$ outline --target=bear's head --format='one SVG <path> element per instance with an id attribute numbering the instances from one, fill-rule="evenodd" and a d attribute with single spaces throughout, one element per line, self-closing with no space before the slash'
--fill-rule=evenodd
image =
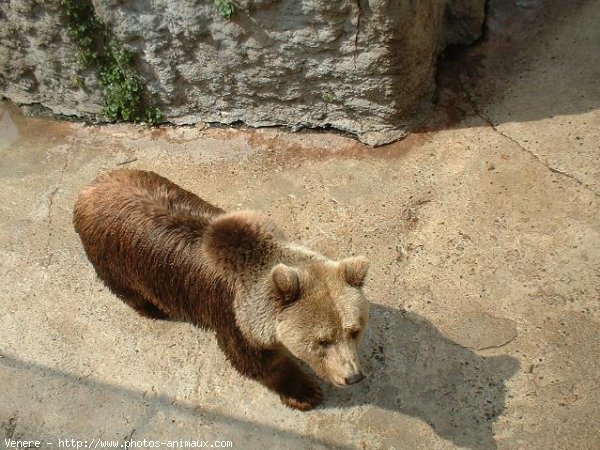
<path id="1" fill-rule="evenodd" d="M 288 349 L 293 355 L 306 363 L 323 379 L 337 386 L 345 386 L 361 381 L 364 377 L 359 358 L 358 349 L 366 328 L 369 316 L 369 304 L 362 291 L 368 268 L 368 262 L 363 256 L 337 261 L 313 259 L 297 266 L 278 264 L 271 270 L 271 281 L 278 307 L 275 330 L 277 341 Z"/>

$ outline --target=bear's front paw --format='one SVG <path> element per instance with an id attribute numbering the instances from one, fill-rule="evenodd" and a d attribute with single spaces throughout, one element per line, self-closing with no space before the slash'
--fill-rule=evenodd
<path id="1" fill-rule="evenodd" d="M 312 409 L 319 405 L 322 401 L 323 397 L 321 390 L 316 382 L 307 380 L 301 383 L 296 384 L 290 391 L 280 395 L 281 401 L 287 406 L 291 408 L 303 411 L 307 411 Z"/>

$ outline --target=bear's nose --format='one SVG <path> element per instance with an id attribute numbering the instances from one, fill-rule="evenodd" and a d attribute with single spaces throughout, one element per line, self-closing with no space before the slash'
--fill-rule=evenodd
<path id="1" fill-rule="evenodd" d="M 348 377 L 345 378 L 345 382 L 348 386 L 349 385 L 357 383 L 361 381 L 365 378 L 363 373 L 362 372 L 358 372 Z"/>

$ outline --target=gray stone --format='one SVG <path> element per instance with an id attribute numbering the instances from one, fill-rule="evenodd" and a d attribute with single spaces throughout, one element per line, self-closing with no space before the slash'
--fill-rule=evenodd
<path id="1" fill-rule="evenodd" d="M 444 37 L 446 45 L 459 44 L 469 44 L 478 39 L 481 35 L 481 27 L 485 18 L 485 12 L 484 3 L 478 0 L 455 0 L 447 2 L 444 24 Z"/>
<path id="2" fill-rule="evenodd" d="M 383 144 L 402 137 L 427 111 L 434 88 L 434 74 L 437 57 L 447 44 L 468 43 L 479 37 L 484 19 L 484 0 L 376 0 L 366 1 L 280 0 L 239 0 L 234 18 L 221 18 L 212 0 L 138 1 L 94 0 L 97 15 L 135 56 L 135 61 L 150 96 L 155 99 L 169 121 L 180 125 L 199 122 L 244 123 L 251 126 L 332 127 L 352 133 L 371 145 Z M 96 75 L 92 69 L 81 67 L 77 61 L 77 50 L 67 34 L 65 16 L 58 1 L 18 0 L 0 5 L 0 94 L 18 103 L 40 103 L 57 114 L 102 119 L 103 101 Z"/>

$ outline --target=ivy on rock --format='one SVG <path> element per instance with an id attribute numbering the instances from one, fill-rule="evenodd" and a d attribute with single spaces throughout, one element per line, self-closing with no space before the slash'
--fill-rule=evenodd
<path id="1" fill-rule="evenodd" d="M 104 112 L 108 119 L 113 122 L 122 121 L 153 124 L 160 122 L 163 116 L 160 110 L 156 106 L 150 105 L 145 100 L 143 84 L 133 62 L 133 53 L 124 47 L 112 34 L 108 28 L 97 16 L 91 0 L 60 0 L 67 18 L 69 35 L 78 48 L 78 60 L 82 65 L 94 67 L 98 74 L 104 100 Z"/>

